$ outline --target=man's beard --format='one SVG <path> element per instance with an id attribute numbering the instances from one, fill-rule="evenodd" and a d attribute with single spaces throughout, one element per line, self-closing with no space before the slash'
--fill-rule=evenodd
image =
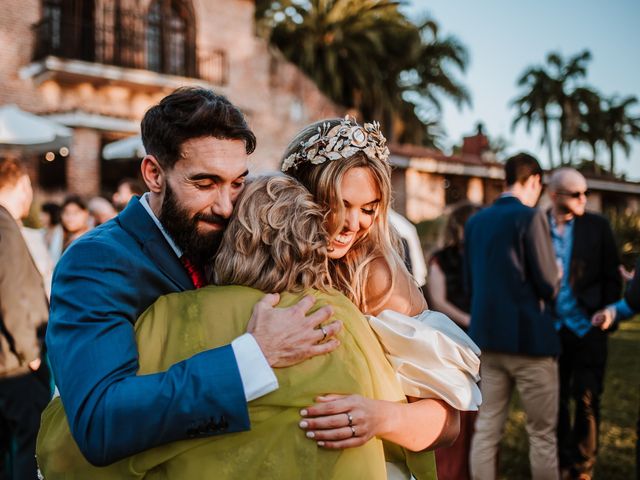
<path id="1" fill-rule="evenodd" d="M 219 224 L 225 227 L 229 220 L 216 215 L 209 215 L 197 212 L 193 217 L 189 217 L 189 212 L 180 205 L 173 191 L 167 182 L 165 194 L 159 217 L 160 222 L 176 244 L 187 258 L 198 267 L 203 268 L 209 264 L 215 256 L 223 237 L 224 229 L 207 233 L 199 233 L 197 227 L 200 220 Z"/>

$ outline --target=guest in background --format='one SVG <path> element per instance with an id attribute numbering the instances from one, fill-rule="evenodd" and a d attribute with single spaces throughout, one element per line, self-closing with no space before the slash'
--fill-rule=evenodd
<path id="1" fill-rule="evenodd" d="M 44 335 L 48 318 L 48 304 L 41 277 L 31 256 L 20 230 L 21 219 L 27 215 L 33 198 L 33 193 L 30 180 L 24 168 L 14 159 L 0 157 L 0 448 L 0 478 L 4 478 L 2 465 L 5 455 L 10 457 L 11 472 L 9 478 L 18 479 L 37 479 L 35 455 L 36 436 L 40 425 L 40 415 L 50 399 L 48 368 L 43 360 Z"/>
<path id="2" fill-rule="evenodd" d="M 106 199 L 102 197 L 93 197 L 88 204 L 88 209 L 93 221 L 94 226 L 98 226 L 108 221 L 117 216 L 117 212 L 113 205 Z"/>
<path id="3" fill-rule="evenodd" d="M 59 259 L 63 249 L 64 233 L 61 223 L 61 206 L 53 202 L 48 202 L 41 205 L 40 220 L 45 241 L 52 261 L 54 266 Z"/>
<path id="4" fill-rule="evenodd" d="M 470 300 L 465 288 L 463 275 L 464 231 L 465 224 L 469 218 L 480 210 L 480 206 L 466 202 L 457 205 L 449 215 L 445 229 L 444 247 L 433 254 L 429 262 L 429 281 L 426 286 L 428 301 L 432 309 L 444 313 L 466 331 L 470 322 Z M 454 444 L 449 447 L 437 449 L 435 453 L 438 478 L 445 480 L 449 479 L 466 480 L 470 479 L 469 455 L 475 420 L 478 412 L 470 411 L 460 411 L 460 433 Z"/>
<path id="5" fill-rule="evenodd" d="M 448 218 L 444 235 L 444 247 L 433 254 L 429 263 L 429 281 L 427 287 L 430 303 L 436 311 L 440 311 L 448 316 L 466 331 L 470 322 L 470 298 L 465 290 L 463 274 L 464 232 L 465 224 L 469 218 L 480 210 L 480 206 L 465 202 L 455 207 Z"/>
<path id="6" fill-rule="evenodd" d="M 118 211 L 122 211 L 127 205 L 133 196 L 141 196 L 146 190 L 142 182 L 138 180 L 130 178 L 125 178 L 119 182 L 116 192 L 112 195 L 112 201 Z"/>
<path id="7" fill-rule="evenodd" d="M 607 349 L 608 333 L 601 328 L 591 326 L 591 315 L 619 299 L 622 284 L 618 269 L 619 259 L 613 232 L 609 223 L 603 216 L 585 211 L 588 193 L 586 178 L 573 168 L 561 168 L 553 172 L 549 182 L 549 196 L 553 205 L 548 212 L 551 237 L 556 256 L 562 267 L 562 278 L 559 292 L 555 302 L 556 324 L 562 346 L 559 360 L 560 400 L 558 426 L 558 443 L 560 467 L 564 478 L 586 480 L 591 479 L 598 449 L 600 414 L 600 398 L 603 391 Z M 570 408 L 571 400 L 575 405 L 575 411 Z"/>
<path id="8" fill-rule="evenodd" d="M 37 268 L 42 277 L 45 290 L 48 299 L 50 295 L 51 289 L 53 271 L 55 266 L 51 258 L 43 236 L 41 230 L 20 225 L 20 229 L 26 244 Z"/>
<path id="9" fill-rule="evenodd" d="M 63 252 L 75 240 L 90 230 L 89 223 L 89 211 L 84 201 L 79 196 L 73 195 L 66 198 L 62 206 L 61 221 L 64 231 Z"/>
<path id="10" fill-rule="evenodd" d="M 493 205 L 479 212 L 468 220 L 465 230 L 464 272 L 471 298 L 471 312 L 470 335 L 482 350 L 481 379 L 482 404 L 479 410 L 472 442 L 470 458 L 472 478 L 479 480 L 491 480 L 497 478 L 497 454 L 509 409 L 509 403 L 514 386 L 518 389 L 526 415 L 530 449 L 529 456 L 533 480 L 555 480 L 559 477 L 556 432 L 558 409 L 558 364 L 556 359 L 560 352 L 560 343 L 549 306 L 556 294 L 560 278 L 551 241 L 546 213 L 534 208 L 542 191 L 542 169 L 535 158 L 524 152 L 507 159 L 505 166 L 506 189 Z"/>
<path id="11" fill-rule="evenodd" d="M 402 242 L 405 253 L 405 264 L 415 280 L 418 286 L 422 288 L 426 284 L 427 269 L 422 248 L 416 227 L 407 219 L 393 210 L 389 208 L 388 217 L 389 223 L 397 232 Z"/>

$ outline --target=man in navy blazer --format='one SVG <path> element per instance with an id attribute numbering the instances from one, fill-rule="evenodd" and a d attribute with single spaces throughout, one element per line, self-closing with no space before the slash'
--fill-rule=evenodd
<path id="1" fill-rule="evenodd" d="M 225 98 L 209 90 L 186 88 L 175 91 L 145 113 L 142 123 L 142 137 L 147 154 L 142 161 L 141 171 L 149 192 L 132 200 L 119 216 L 78 239 L 61 258 L 54 275 L 47 343 L 52 367 L 73 436 L 87 459 L 95 465 L 106 465 L 124 457 L 172 441 L 250 429 L 246 402 L 277 389 L 277 380 L 271 368 L 287 366 L 332 350 L 339 344 L 335 338 L 319 343 L 339 331 L 339 321 L 316 329 L 332 315 L 329 307 L 305 317 L 314 300 L 307 298 L 289 309 L 276 309 L 277 295 L 268 295 L 255 306 L 247 333 L 226 346 L 205 351 L 175 365 L 165 372 L 139 376 L 134 327 L 137 317 L 161 295 L 192 289 L 203 282 L 198 266 L 210 260 L 218 245 L 237 196 L 242 191 L 247 173 L 247 157 L 255 149 L 255 138 L 240 111 Z"/>
<path id="2" fill-rule="evenodd" d="M 471 319 L 469 334 L 482 350 L 481 375 L 482 404 L 479 410 L 470 454 L 472 478 L 485 480 L 496 479 L 497 451 L 506 419 L 513 386 L 517 386 L 527 417 L 527 429 L 530 440 L 530 460 L 533 479 L 556 479 L 558 475 L 557 453 L 555 432 L 558 408 L 558 379 L 556 358 L 559 353 L 559 341 L 547 303 L 553 299 L 558 285 L 559 275 L 549 235 L 549 227 L 544 212 L 534 208 L 542 190 L 541 169 L 536 159 L 521 152 L 507 161 L 505 166 L 506 190 L 492 206 L 479 212 L 468 221 L 465 230 L 465 273 L 471 297 Z"/>

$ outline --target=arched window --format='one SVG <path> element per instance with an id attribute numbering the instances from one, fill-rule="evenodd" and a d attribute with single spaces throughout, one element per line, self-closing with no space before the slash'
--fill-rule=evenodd
<path id="1" fill-rule="evenodd" d="M 187 1 L 173 0 L 153 0 L 150 5 L 147 15 L 146 42 L 147 68 L 153 71 L 175 75 L 196 76 L 195 39 L 195 31 L 193 10 Z"/>

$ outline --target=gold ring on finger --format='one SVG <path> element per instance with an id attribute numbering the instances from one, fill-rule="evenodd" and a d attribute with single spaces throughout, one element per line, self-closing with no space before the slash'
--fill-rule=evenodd
<path id="1" fill-rule="evenodd" d="M 352 436 L 350 437 L 356 437 L 356 432 L 354 426 L 350 426 L 351 432 L 352 430 Z"/>
<path id="2" fill-rule="evenodd" d="M 350 428 L 353 424 L 353 418 L 350 412 L 346 412 L 346 413 L 348 420 L 348 426 L 350 426 Z"/>

